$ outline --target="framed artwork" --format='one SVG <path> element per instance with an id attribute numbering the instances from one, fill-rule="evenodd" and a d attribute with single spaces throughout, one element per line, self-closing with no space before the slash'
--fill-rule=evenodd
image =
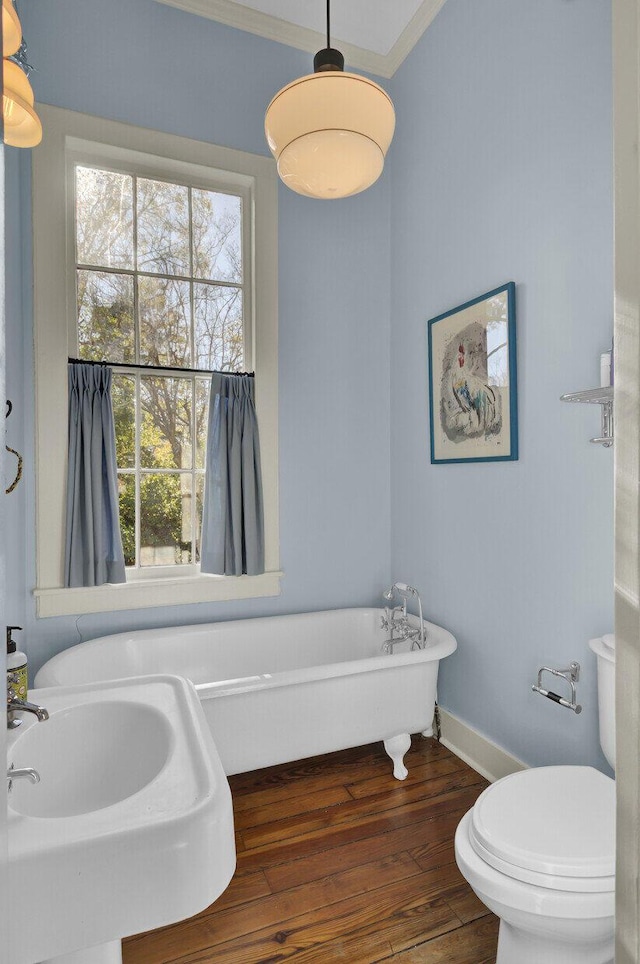
<path id="1" fill-rule="evenodd" d="M 510 282 L 428 321 L 429 384 L 430 404 L 431 463 L 444 463 L 517 460 L 518 454 L 515 301 L 515 282 Z"/>

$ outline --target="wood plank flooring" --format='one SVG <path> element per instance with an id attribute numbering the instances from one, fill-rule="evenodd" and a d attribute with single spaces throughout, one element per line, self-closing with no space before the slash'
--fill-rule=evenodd
<path id="1" fill-rule="evenodd" d="M 477 899 L 460 874 L 454 861 L 453 836 L 459 820 L 488 782 L 437 742 L 415 736 L 405 760 L 410 774 L 405 782 L 396 781 L 381 743 L 230 777 L 236 826 L 237 871 L 228 889 L 209 909 L 186 921 L 123 941 L 123 964 L 334 964 L 369 964 L 389 960 L 402 964 L 495 964 L 498 922 Z"/>

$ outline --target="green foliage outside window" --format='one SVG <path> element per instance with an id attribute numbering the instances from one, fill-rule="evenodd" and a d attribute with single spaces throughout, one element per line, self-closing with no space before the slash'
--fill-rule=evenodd
<path id="1" fill-rule="evenodd" d="M 241 371 L 244 366 L 242 234 L 242 201 L 238 196 L 80 166 L 76 170 L 76 206 L 78 349 L 81 358 L 133 365 L 150 365 L 210 370 Z M 120 522 L 126 565 L 173 565 L 197 562 L 208 412 L 208 378 L 159 373 L 123 374 L 114 369 L 112 388 L 120 494 Z"/>

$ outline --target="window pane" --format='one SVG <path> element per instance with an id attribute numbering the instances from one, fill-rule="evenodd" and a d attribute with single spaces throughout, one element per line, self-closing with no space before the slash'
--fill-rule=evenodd
<path id="1" fill-rule="evenodd" d="M 122 538 L 125 562 L 125 566 L 135 566 L 135 475 L 118 474 L 120 529 Z"/>
<path id="2" fill-rule="evenodd" d="M 138 270 L 174 275 L 190 275 L 188 187 L 139 178 L 137 182 L 138 243 L 137 258 Z"/>
<path id="3" fill-rule="evenodd" d="M 114 417 L 116 444 L 117 466 L 121 468 L 135 468 L 135 381 L 133 377 L 113 373 L 112 377 L 111 394 Z"/>
<path id="4" fill-rule="evenodd" d="M 236 372 L 243 370 L 244 364 L 243 335 L 243 311 L 242 290 L 237 288 L 198 284 L 194 285 L 195 368 Z"/>
<path id="5" fill-rule="evenodd" d="M 138 283 L 139 312 L 140 322 L 140 363 L 175 367 L 191 367 L 190 302 L 190 286 L 188 282 L 157 278 L 140 277 Z"/>
<path id="6" fill-rule="evenodd" d="M 195 480 L 196 502 L 196 557 L 195 561 L 199 564 L 201 556 L 202 517 L 203 513 L 204 488 L 205 484 L 205 478 L 203 474 L 197 474 Z"/>
<path id="7" fill-rule="evenodd" d="M 141 482 L 141 566 L 175 565 L 191 563 L 191 474 L 161 474 L 143 475 Z"/>
<path id="8" fill-rule="evenodd" d="M 114 362 L 135 362 L 135 342 L 133 312 L 133 280 L 131 276 L 97 271 L 79 270 L 77 274 L 78 324 L 78 345 L 79 357 L 90 360 L 106 360 Z"/>
<path id="9" fill-rule="evenodd" d="M 191 417 L 193 382 L 187 378 L 153 377 L 143 376 L 141 380 L 140 398 L 141 406 L 141 467 L 146 468 L 165 468 L 192 469 Z"/>
<path id="10" fill-rule="evenodd" d="M 193 244 L 194 252 L 194 276 L 208 280 L 238 282 L 242 282 L 242 200 L 238 197 L 194 188 L 192 195 Z"/>
<path id="11" fill-rule="evenodd" d="M 121 526 L 126 565 L 144 567 L 186 565 L 199 561 L 204 492 L 210 382 L 201 370 L 242 371 L 245 366 L 243 320 L 243 200 L 237 196 L 79 166 L 76 170 L 77 263 L 91 266 L 77 270 L 79 354 L 82 358 L 143 365 L 201 369 L 200 377 L 154 372 L 132 375 L 115 371 L 112 379 Z"/>
<path id="12" fill-rule="evenodd" d="M 195 381 L 195 421 L 196 443 L 196 468 L 201 469 L 205 469 L 205 463 L 208 427 L 208 412 L 210 389 L 210 381 L 198 378 Z"/>
<path id="13" fill-rule="evenodd" d="M 104 267 L 133 269 L 133 196 L 132 177 L 128 175 L 78 166 L 76 170 L 76 234 L 78 263 Z"/>

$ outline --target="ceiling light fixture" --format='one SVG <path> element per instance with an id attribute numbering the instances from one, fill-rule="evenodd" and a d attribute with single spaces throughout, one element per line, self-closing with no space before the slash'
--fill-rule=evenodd
<path id="1" fill-rule="evenodd" d="M 3 103 L 4 143 L 10 146 L 22 148 L 31 148 L 40 143 L 42 136 L 42 124 L 34 108 L 34 94 L 26 72 L 12 59 L 3 59 Z"/>
<path id="2" fill-rule="evenodd" d="M 278 173 L 283 182 L 295 192 L 311 197 L 325 199 L 341 198 L 356 194 L 370 187 L 382 173 L 385 157 L 394 133 L 395 115 L 393 104 L 387 93 L 377 84 L 363 76 L 344 71 L 344 56 L 330 45 L 330 0 L 327 0 L 327 46 L 314 56 L 314 73 L 301 77 L 283 88 L 274 96 L 266 111 L 265 130 L 268 145 L 277 162 Z"/>
<path id="3" fill-rule="evenodd" d="M 18 16 L 11 0 L 2 0 L 2 26 L 3 48 L 3 57 L 8 57 L 16 53 L 19 49 L 22 37 L 22 30 Z"/>
<path id="4" fill-rule="evenodd" d="M 31 148 L 40 143 L 42 136 L 42 125 L 34 107 L 34 94 L 28 77 L 31 67 L 26 60 L 26 44 L 22 36 L 22 30 L 18 16 L 11 0 L 2 0 L 3 66 L 3 104 L 4 144 L 21 148 Z"/>

